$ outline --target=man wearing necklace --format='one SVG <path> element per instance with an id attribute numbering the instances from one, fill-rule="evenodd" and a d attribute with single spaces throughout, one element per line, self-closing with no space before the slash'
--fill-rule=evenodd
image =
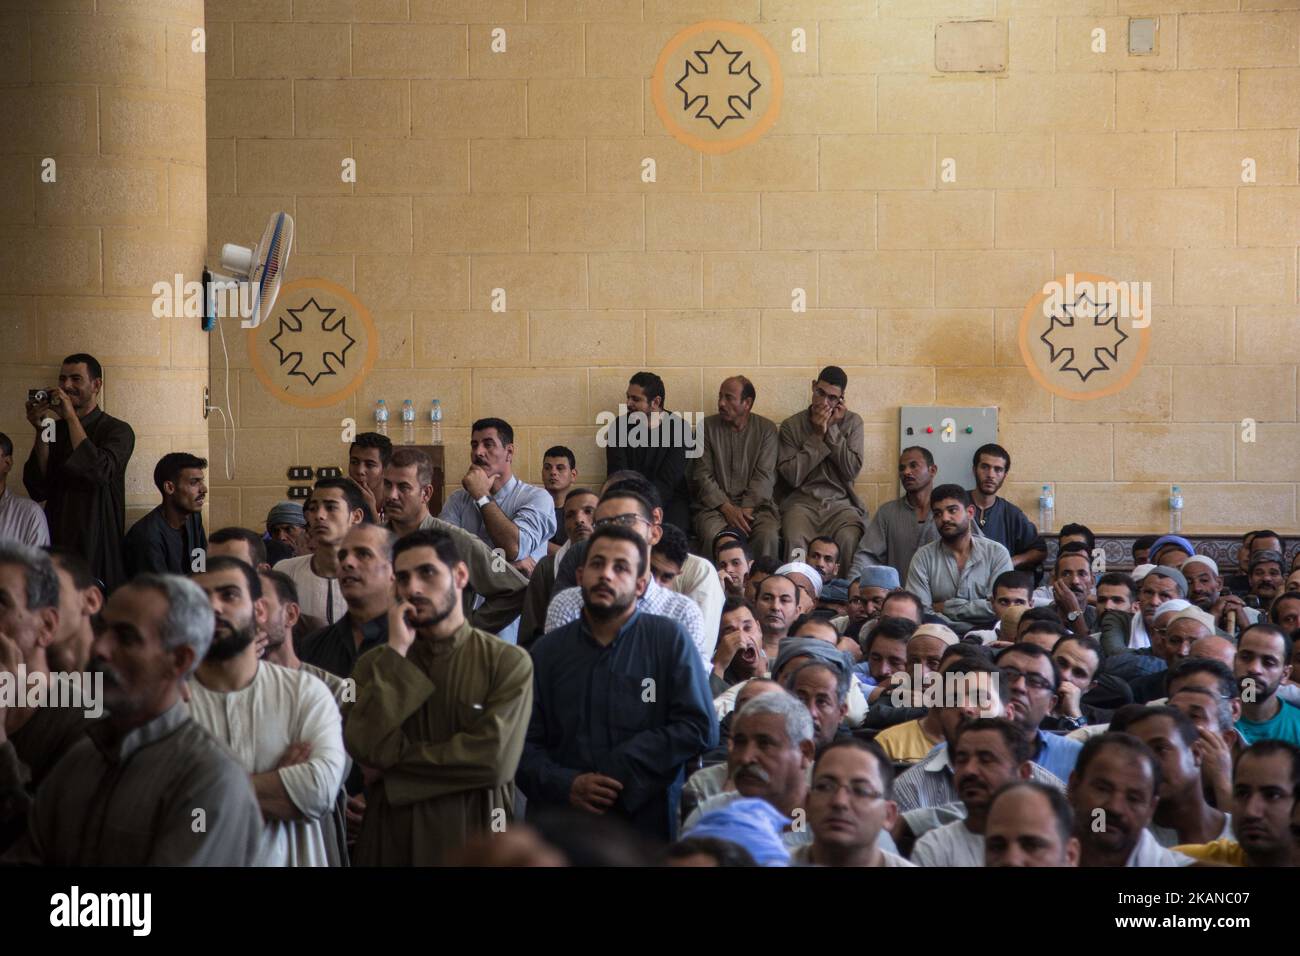
<path id="1" fill-rule="evenodd" d="M 1013 566 L 1018 570 L 1034 570 L 1047 556 L 1046 546 L 1037 529 L 1021 509 L 997 494 L 1008 476 L 1010 468 L 1010 455 L 1002 446 L 990 443 L 982 446 L 974 453 L 972 465 L 975 483 L 970 493 L 975 509 L 976 522 L 982 534 L 1003 545 L 1011 553 Z"/>

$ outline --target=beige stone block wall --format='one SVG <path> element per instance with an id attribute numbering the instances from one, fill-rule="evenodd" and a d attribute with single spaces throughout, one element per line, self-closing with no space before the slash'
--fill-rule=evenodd
<path id="1" fill-rule="evenodd" d="M 127 526 L 159 502 L 151 477 L 158 457 L 174 450 L 210 455 L 201 397 L 208 378 L 208 341 L 198 319 L 153 317 L 154 282 L 199 279 L 207 236 L 206 106 L 205 54 L 192 50 L 192 31 L 205 27 L 203 0 L 102 0 L 98 3 L 8 3 L 0 20 L 0 294 L 0 427 L 15 443 L 15 465 L 8 488 L 25 495 L 20 474 L 36 435 L 23 414 L 27 389 L 56 382 L 61 358 L 76 351 L 94 354 L 106 370 L 101 406 L 131 424 L 138 440 L 126 476 Z M 221 59 L 230 43 L 209 36 L 209 48 Z"/>
<path id="2" fill-rule="evenodd" d="M 45 316 L 71 316 L 87 297 L 106 296 L 78 320 L 131 308 L 142 257 L 154 269 L 187 246 L 167 214 L 206 194 L 209 253 L 231 234 L 255 234 L 272 210 L 291 212 L 300 230 L 288 277 L 322 276 L 353 290 L 374 313 L 381 340 L 375 371 L 348 401 L 313 412 L 290 411 L 265 395 L 240 341 L 230 342 L 239 471 L 213 493 L 213 512 L 254 524 L 283 492 L 285 466 L 343 461 L 337 421 L 349 414 L 368 424 L 375 399 L 442 398 L 450 491 L 468 463 L 468 428 L 474 417 L 501 414 L 516 425 L 519 474 L 537 481 L 542 450 L 559 442 L 576 450 L 583 483 L 598 483 L 605 467 L 594 416 L 617 407 L 631 373 L 646 367 L 664 376 L 672 409 L 712 412 L 719 380 L 740 371 L 756 383 L 759 412 L 777 421 L 804 406 L 809 379 L 828 362 L 849 370 L 849 406 L 867 420 L 867 456 L 857 489 L 872 507 L 893 495 L 900 404 L 996 404 L 1015 466 L 1005 493 L 1032 513 L 1040 483 L 1057 481 L 1057 518 L 1109 530 L 1160 530 L 1169 482 L 1183 485 L 1189 531 L 1234 531 L 1263 524 L 1299 532 L 1297 249 L 1300 239 L 1300 5 L 1290 0 L 207 0 L 206 176 L 186 98 L 195 95 L 193 65 L 177 61 L 183 17 L 139 23 L 115 9 L 124 59 L 90 47 L 72 17 L 6 12 L 0 71 L 0 119 L 12 132 L 0 149 L 0 208 L 0 329 L 16 343 L 6 362 L 49 363 Z M 1146 367 L 1121 394 L 1083 403 L 1049 394 L 1025 371 L 1016 338 L 1021 309 L 1043 282 L 1071 270 L 1150 281 L 1155 312 Z M 781 119 L 755 143 L 723 155 L 702 154 L 668 136 L 655 110 L 648 80 L 659 50 L 681 27 L 708 18 L 748 23 L 772 44 L 786 81 Z M 178 330 L 113 337 L 104 346 L 139 364 L 163 355 L 179 371 L 201 341 Z M 29 188 L 35 157 L 56 150 L 97 174 L 57 201 Z M 1001 72 L 941 71 L 935 53 L 940 24 L 985 19 L 992 27 L 950 31 L 939 54 L 958 67 L 1005 58 Z M 1158 17 L 1157 49 L 1150 57 L 1127 54 L 1128 19 Z M 25 58 L 29 38 L 59 35 L 63 48 Z M 342 158 L 357 158 L 357 182 L 339 179 Z M 506 30 L 507 53 L 491 52 L 493 30 Z M 493 289 L 506 290 L 506 312 L 491 312 Z M 1106 52 L 1093 52 L 1095 28 L 1106 30 Z M 655 159 L 656 181 L 641 178 L 644 159 Z M 58 73 L 59 85 L 20 85 Z"/>

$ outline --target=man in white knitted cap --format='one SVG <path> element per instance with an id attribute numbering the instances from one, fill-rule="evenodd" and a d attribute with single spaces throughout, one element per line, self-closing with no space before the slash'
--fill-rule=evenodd
<path id="1" fill-rule="evenodd" d="M 1141 676 L 1131 682 L 1135 703 L 1147 703 L 1166 696 L 1166 681 L 1168 673 L 1180 663 L 1192 656 L 1192 648 L 1197 640 L 1214 636 L 1214 622 L 1208 613 L 1181 599 L 1174 599 L 1160 606 L 1153 623 L 1151 653 L 1165 663 L 1164 668 Z"/>
<path id="2" fill-rule="evenodd" d="M 805 615 L 815 609 L 823 586 L 823 576 L 811 565 L 801 562 L 790 562 L 778 568 L 776 574 L 785 575 L 795 584 L 798 591 L 798 612 Z"/>
<path id="3" fill-rule="evenodd" d="M 1179 569 L 1186 579 L 1188 588 L 1187 599 L 1193 604 L 1210 614 L 1217 627 L 1230 634 L 1239 633 L 1260 618 L 1260 611 L 1246 607 L 1241 598 L 1224 590 L 1222 577 L 1215 561 L 1206 555 L 1194 555 L 1186 560 Z"/>

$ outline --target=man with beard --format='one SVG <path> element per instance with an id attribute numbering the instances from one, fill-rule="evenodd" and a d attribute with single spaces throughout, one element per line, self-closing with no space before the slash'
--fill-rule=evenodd
<path id="1" fill-rule="evenodd" d="M 767 659 L 763 652 L 762 632 L 756 617 L 756 610 L 746 602 L 735 597 L 726 599 L 721 616 L 719 644 L 714 656 L 713 666 L 709 678 L 711 694 L 715 697 L 734 685 L 766 673 L 768 668 Z"/>
<path id="2" fill-rule="evenodd" d="M 195 721 L 228 746 L 250 777 L 265 823 L 258 866 L 327 866 L 337 861 L 332 814 L 345 771 L 346 760 L 337 705 L 325 684 L 307 673 L 259 660 L 254 637 L 266 620 L 260 579 L 251 567 L 231 558 L 216 558 L 193 580 L 207 593 L 214 612 L 214 637 L 190 684 L 190 709 Z"/>
<path id="3" fill-rule="evenodd" d="M 1261 740 L 1282 740 L 1294 746 L 1300 746 L 1300 708 L 1282 699 L 1277 690 L 1291 673 L 1292 639 L 1273 624 L 1259 623 L 1242 632 L 1234 663 L 1234 674 L 1241 686 L 1242 714 L 1235 727 L 1249 745 Z"/>
<path id="4" fill-rule="evenodd" d="M 277 562 L 274 568 L 288 575 L 295 582 L 304 614 L 332 624 L 344 617 L 345 603 L 339 584 L 338 550 L 343 540 L 353 526 L 372 521 L 374 516 L 364 499 L 360 486 L 350 479 L 326 478 L 317 481 L 304 508 L 304 512 L 315 549 L 313 554 L 290 558 Z"/>
<path id="5" fill-rule="evenodd" d="M 807 798 L 808 822 L 813 834 L 813 841 L 795 850 L 790 861 L 794 864 L 845 867 L 908 867 L 916 865 L 880 845 L 889 842 L 888 832 L 897 820 L 897 806 L 892 800 L 893 769 L 887 757 L 874 742 L 849 738 L 828 745 L 821 750 L 812 768 L 812 781 Z"/>
<path id="6" fill-rule="evenodd" d="M 804 829 L 793 829 L 793 819 L 797 810 L 804 808 L 808 787 L 808 774 L 815 752 L 813 720 L 807 708 L 786 690 L 751 698 L 733 719 L 728 768 L 736 790 L 722 793 L 704 802 L 684 823 L 683 832 L 687 835 L 701 817 L 733 800 L 748 797 L 761 798 L 777 809 L 789 821 L 783 834 L 783 841 L 789 849 L 809 842 L 811 835 Z"/>
<path id="7" fill-rule="evenodd" d="M 191 718 L 181 696 L 185 679 L 204 656 L 213 637 L 214 616 L 207 598 L 194 582 L 177 576 L 144 574 L 113 592 L 103 612 L 105 627 L 96 637 L 92 667 L 102 677 L 107 717 L 90 728 L 49 773 L 30 810 L 28 835 L 17 844 L 5 861 L 60 866 L 250 866 L 257 860 L 264 821 L 248 776 L 227 749 Z M 202 809 L 203 827 L 196 827 L 195 809 Z"/>
<path id="8" fill-rule="evenodd" d="M 636 600 L 647 589 L 649 552 L 645 539 L 630 527 L 610 521 L 598 527 L 589 540 L 581 577 L 582 609 L 580 618 L 545 634 L 532 649 L 535 673 L 533 709 L 518 774 L 519 784 L 535 809 L 569 806 L 595 815 L 614 814 L 651 839 L 670 840 L 674 837 L 685 762 L 712 747 L 717 741 L 717 724 L 698 650 L 677 621 L 641 611 Z"/>
<path id="9" fill-rule="evenodd" d="M 385 526 L 400 537 L 418 530 L 440 530 L 450 535 L 469 572 L 469 586 L 465 589 L 466 611 L 473 626 L 496 633 L 509 625 L 519 617 L 529 579 L 495 553 L 477 537 L 465 530 L 433 516 L 426 507 L 433 493 L 434 474 L 432 461 L 427 454 L 417 448 L 398 446 L 384 468 L 382 500 Z M 539 565 L 547 564 L 551 559 L 549 555 Z"/>
<path id="10" fill-rule="evenodd" d="M 768 418 L 752 413 L 757 392 L 745 376 L 734 376 L 724 380 L 719 387 L 716 415 L 707 416 L 703 421 L 701 454 L 689 470 L 688 479 L 695 508 L 694 527 L 700 542 L 713 541 L 724 528 L 735 528 L 745 534 L 754 555 L 778 557 L 780 516 L 773 502 L 778 444 L 777 428 Z"/>
<path id="11" fill-rule="evenodd" d="M 838 546 L 834 539 L 824 536 L 819 536 L 814 538 L 809 542 L 806 563 L 819 573 L 822 583 L 827 583 L 836 578 L 840 560 Z"/>
<path id="12" fill-rule="evenodd" d="M 1081 744 L 1077 741 L 1042 730 L 1040 725 L 1053 707 L 1061 681 L 1060 673 L 1049 652 L 1036 645 L 1021 643 L 1004 650 L 997 658 L 997 667 L 1000 674 L 1000 690 L 1006 705 L 1006 717 L 1016 723 L 1030 739 L 1030 759 L 1064 781 L 1075 767 Z"/>
<path id="13" fill-rule="evenodd" d="M 262 659 L 291 670 L 302 670 L 323 682 L 340 705 L 347 699 L 354 699 L 347 680 L 320 667 L 303 662 L 297 655 L 292 638 L 296 624 L 302 617 L 293 580 L 281 572 L 267 570 L 259 572 L 265 616 L 260 632 L 261 652 Z"/>
<path id="14" fill-rule="evenodd" d="M 1032 780 L 1016 780 L 1002 786 L 990 800 L 985 827 L 985 867 L 1073 867 L 1079 864 L 1080 842 L 1073 835 L 1073 813 L 1066 797 L 1061 791 Z"/>
<path id="15" fill-rule="evenodd" d="M 1266 550 L 1256 550 L 1251 554 L 1249 565 L 1250 596 L 1259 607 L 1267 608 L 1269 604 L 1282 590 L 1284 578 L 1284 563 L 1282 554 L 1278 551 Z"/>
<path id="16" fill-rule="evenodd" d="M 649 614 L 667 617 L 681 625 L 695 646 L 702 663 L 700 671 L 702 680 L 706 680 L 716 642 L 716 624 L 711 641 L 707 637 L 704 619 L 698 604 L 687 596 L 661 587 L 650 573 L 647 559 L 645 583 L 636 590 L 637 609 Z M 657 510 L 647 498 L 636 491 L 616 486 L 604 493 L 594 515 L 594 529 L 610 526 L 628 528 L 650 548 L 657 544 L 663 529 L 656 520 Z M 581 619 L 585 602 L 580 585 L 559 590 L 552 598 L 546 614 L 545 633 L 550 632 Z M 719 594 L 721 589 L 714 578 Z M 582 548 L 585 562 L 586 548 Z"/>
<path id="17" fill-rule="evenodd" d="M 389 557 L 394 538 L 391 532 L 377 525 L 367 524 L 352 528 L 343 539 L 337 551 L 338 581 L 348 611 L 335 622 L 302 641 L 299 653 L 303 660 L 344 678 L 350 677 L 358 659 L 364 653 L 387 642 L 388 612 L 392 602 L 393 568 Z"/>
<path id="18" fill-rule="evenodd" d="M 843 574 L 848 574 L 848 557 L 856 552 L 868 514 L 853 488 L 863 462 L 864 428 L 860 415 L 848 410 L 844 397 L 848 375 L 839 366 L 827 366 L 812 384 L 810 407 L 786 419 L 779 428 L 777 471 L 788 491 L 781 503 L 783 537 L 788 551 L 807 550 L 808 542 L 817 535 L 826 535 L 838 542 Z"/>
<path id="19" fill-rule="evenodd" d="M 1192 858 L 1161 846 L 1149 828 L 1154 815 L 1162 779 L 1159 761 L 1147 746 L 1129 734 L 1108 732 L 1090 738 L 1080 751 L 1075 769 L 1069 780 L 1069 795 L 1075 817 L 1075 834 L 1081 845 L 1080 867 L 1166 867 L 1191 865 Z"/>
<path id="20" fill-rule="evenodd" d="M 981 446 L 974 454 L 972 464 L 975 486 L 970 493 L 976 512 L 977 526 L 982 534 L 1003 545 L 1011 555 L 1014 568 L 1033 571 L 1048 557 L 1046 545 L 1037 529 L 1021 509 L 997 494 L 1009 474 L 1011 456 L 1002 446 L 991 443 Z"/>
<path id="21" fill-rule="evenodd" d="M 1206 843 L 1231 835 L 1231 816 L 1208 804 L 1204 795 L 1200 756 L 1195 748 L 1199 737 L 1196 727 L 1188 717 L 1174 707 L 1130 705 L 1118 710 L 1110 724 L 1110 731 L 1129 733 L 1147 745 L 1161 762 L 1161 780 L 1151 830 L 1162 847 Z"/>
<path id="22" fill-rule="evenodd" d="M 88 666 L 95 637 L 95 621 L 104 605 L 105 597 L 86 560 L 79 553 L 63 548 L 50 548 L 49 554 L 59 580 L 59 629 L 45 651 L 52 671 L 84 672 Z"/>
<path id="23" fill-rule="evenodd" d="M 440 863 L 448 852 L 461 848 L 473 834 L 502 831 L 514 812 L 514 782 L 532 706 L 533 666 L 527 652 L 470 626 L 463 613 L 461 592 L 468 582 L 468 570 L 450 535 L 437 531 L 416 531 L 401 538 L 392 549 L 397 599 L 388 612 L 388 642 L 364 655 L 355 667 L 357 702 L 346 711 L 345 737 L 350 754 L 363 766 L 368 782 L 367 808 L 354 859 L 360 865 L 431 865 Z"/>
<path id="24" fill-rule="evenodd" d="M 1193 555 L 1184 562 L 1180 569 L 1187 582 L 1188 590 L 1187 600 L 1212 615 L 1216 626 L 1232 636 L 1238 634 L 1259 619 L 1260 613 L 1256 609 L 1246 607 L 1241 598 L 1234 594 L 1225 591 L 1218 567 L 1214 560 L 1204 555 Z"/>
<path id="25" fill-rule="evenodd" d="M 1300 792 L 1300 749 L 1282 741 L 1268 740 L 1255 743 L 1242 753 L 1234 772 L 1232 803 L 1232 828 L 1235 839 L 1225 837 L 1202 844 L 1178 846 L 1176 850 L 1201 861 L 1240 866 L 1265 867 L 1295 866 L 1295 824 Z"/>
<path id="26" fill-rule="evenodd" d="M 557 560 L 572 547 L 581 545 L 588 540 L 594 528 L 595 513 L 599 503 L 599 496 L 587 488 L 575 488 L 570 490 L 565 500 L 561 515 L 565 531 L 565 543 L 556 553 L 548 555 L 540 561 L 528 581 L 519 631 L 519 645 L 526 647 L 542 635 L 546 612 L 555 589 Z"/>
<path id="27" fill-rule="evenodd" d="M 965 810 L 964 818 L 930 830 L 918 839 L 910 858 L 919 866 L 938 867 L 983 867 L 985 858 L 984 839 L 988 808 L 993 794 L 1002 786 L 1016 779 L 1027 780 L 1031 776 L 1030 747 L 1029 740 L 1018 726 L 1003 718 L 979 719 L 966 719 L 957 729 L 952 755 L 953 771 L 957 791 Z"/>
<path id="28" fill-rule="evenodd" d="M 127 575 L 146 572 L 188 575 L 192 570 L 196 551 L 206 551 L 207 542 L 201 514 L 208 490 L 203 476 L 208 461 L 188 453 L 175 452 L 164 455 L 154 469 L 154 482 L 162 496 L 162 503 L 135 523 L 127 533 L 123 546 Z"/>
<path id="29" fill-rule="evenodd" d="M 1151 647 L 1150 631 L 1153 626 L 1156 609 L 1167 601 L 1187 598 L 1187 581 L 1179 570 L 1163 566 L 1149 568 L 1138 582 L 1138 613 L 1131 613 L 1112 610 L 1104 612 L 1099 622 L 1100 638 L 1105 656 L 1110 657 L 1126 654 L 1129 650 L 1139 650 Z"/>
<path id="30" fill-rule="evenodd" d="M 1060 550 L 1052 570 L 1053 606 L 1056 610 L 1062 625 L 1077 637 L 1088 637 L 1096 627 L 1096 613 L 1088 602 L 1093 586 L 1091 557 L 1081 546 L 1071 544 Z"/>
<path id="31" fill-rule="evenodd" d="M 84 714 L 103 704 L 99 700 L 84 700 L 85 710 L 68 706 L 26 706 L 27 678 L 37 675 L 50 679 L 47 651 L 61 625 L 61 583 L 48 554 L 14 540 L 0 541 L 0 674 L 9 679 L 20 697 L 10 707 L 5 700 L 6 694 L 0 691 L 0 852 L 14 842 L 23 831 L 32 794 L 61 758 L 84 734 L 88 721 Z"/>
<path id="32" fill-rule="evenodd" d="M 850 577 L 858 577 L 871 566 L 891 566 L 902 577 L 906 577 L 912 558 L 919 547 L 936 540 L 938 536 L 930 508 L 931 486 L 938 469 L 929 450 L 919 446 L 912 446 L 901 451 L 898 465 L 899 477 L 905 493 L 902 497 L 882 504 L 863 535 L 860 547 L 854 557 Z"/>
<path id="33" fill-rule="evenodd" d="M 940 539 L 918 547 L 908 571 L 906 589 L 919 597 L 924 607 L 953 621 L 990 624 L 997 618 L 990 602 L 994 582 L 1002 572 L 1013 570 L 1009 553 L 1004 546 L 991 539 L 972 535 L 971 528 L 974 512 L 968 493 L 958 485 L 948 484 L 935 488 L 931 495 L 931 510 Z"/>
<path id="34" fill-rule="evenodd" d="M 107 414 L 97 404 L 103 385 L 103 366 L 90 354 L 76 353 L 63 359 L 57 387 L 50 389 L 45 403 L 27 402 L 27 419 L 35 430 L 35 440 L 23 471 L 23 483 L 32 502 L 44 503 L 51 544 L 68 547 L 83 555 L 110 592 L 127 577 L 121 545 L 125 529 L 125 475 L 135 444 L 135 434 L 128 424 Z M 53 441 L 41 440 L 47 419 L 55 422 Z"/>

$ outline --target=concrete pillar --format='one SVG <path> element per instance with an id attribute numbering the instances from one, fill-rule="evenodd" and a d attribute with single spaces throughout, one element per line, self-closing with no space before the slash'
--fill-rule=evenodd
<path id="1" fill-rule="evenodd" d="M 16 462 L 9 486 L 22 494 L 20 471 L 35 436 L 22 411 L 28 388 L 56 383 L 60 360 L 68 353 L 85 351 L 97 356 L 106 371 L 101 406 L 133 426 L 137 439 L 126 482 L 127 526 L 159 502 L 151 475 L 159 456 L 174 450 L 208 456 L 208 440 L 201 395 L 207 382 L 208 342 L 198 317 L 154 318 L 154 283 L 200 280 L 206 242 L 205 64 L 193 33 L 204 26 L 203 0 L 23 0 L 7 3 L 0 17 L 0 339 L 0 428 L 14 440 Z"/>

